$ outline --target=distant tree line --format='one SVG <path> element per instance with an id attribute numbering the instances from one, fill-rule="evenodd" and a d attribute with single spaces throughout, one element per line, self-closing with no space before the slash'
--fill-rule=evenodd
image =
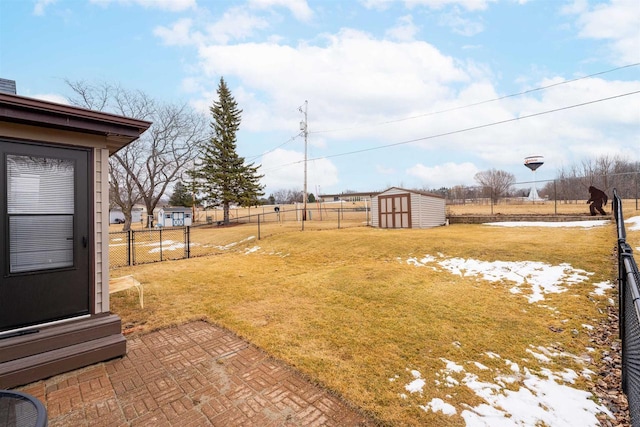
<path id="1" fill-rule="evenodd" d="M 640 162 L 631 162 L 616 156 L 602 156 L 595 159 L 583 161 L 559 170 L 555 181 L 545 183 L 540 194 L 547 195 L 551 198 L 555 196 L 558 201 L 568 201 L 585 198 L 588 188 L 592 185 L 604 191 L 611 197 L 614 187 L 623 198 L 633 198 L 638 197 L 640 174 Z"/>
<path id="2" fill-rule="evenodd" d="M 623 198 L 635 198 L 640 197 L 640 162 L 632 162 L 616 156 L 601 156 L 594 159 L 583 161 L 558 170 L 556 178 L 552 180 L 541 182 L 542 188 L 537 189 L 539 196 L 551 200 L 570 202 L 587 199 L 589 195 L 587 191 L 589 186 L 594 186 L 604 191 L 611 197 L 614 187 Z M 436 189 L 422 189 L 443 196 L 450 202 L 463 204 L 469 201 L 477 201 L 481 199 L 497 202 L 500 198 L 511 197 L 527 197 L 530 189 L 515 188 L 516 181 L 514 175 L 504 171 L 493 169 L 477 173 L 474 178 L 478 186 L 463 186 L 443 187 Z"/>

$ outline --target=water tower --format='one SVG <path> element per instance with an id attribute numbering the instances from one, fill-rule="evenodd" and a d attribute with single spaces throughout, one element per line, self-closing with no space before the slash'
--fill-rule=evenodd
<path id="1" fill-rule="evenodd" d="M 527 156 L 524 161 L 524 165 L 532 171 L 534 175 L 534 178 L 532 187 L 527 200 L 534 201 L 541 200 L 537 193 L 536 184 L 536 170 L 544 164 L 544 158 L 541 156 Z"/>

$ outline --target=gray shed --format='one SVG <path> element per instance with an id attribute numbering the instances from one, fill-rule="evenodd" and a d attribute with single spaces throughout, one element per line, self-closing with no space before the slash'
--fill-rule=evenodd
<path id="1" fill-rule="evenodd" d="M 380 228 L 427 228 L 445 225 L 446 219 L 445 198 L 439 195 L 415 190 L 409 190 L 397 187 L 392 187 L 372 197 L 371 210 L 372 226 Z"/>

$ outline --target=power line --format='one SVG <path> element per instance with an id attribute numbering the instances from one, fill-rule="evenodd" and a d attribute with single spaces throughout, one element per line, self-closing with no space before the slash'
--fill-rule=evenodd
<path id="1" fill-rule="evenodd" d="M 554 109 L 513 118 L 471 127 L 428 136 L 399 142 L 342 153 L 307 159 L 311 161 L 339 157 L 356 154 L 388 148 L 426 140 L 438 138 L 499 125 L 548 114 L 584 106 L 610 100 L 632 95 L 639 94 L 640 90 L 608 97 Z M 304 162 L 306 160 L 300 160 L 264 170 L 263 171 L 275 170 L 280 168 L 297 164 Z"/>
<path id="2" fill-rule="evenodd" d="M 365 127 L 378 126 L 406 121 L 429 116 L 441 114 L 458 110 L 472 107 L 505 99 L 519 96 L 535 92 L 570 83 L 605 74 L 624 69 L 638 66 L 640 63 L 634 63 L 632 64 L 626 65 L 608 70 L 595 73 L 586 76 L 542 86 L 524 91 L 474 103 L 464 105 L 436 111 L 414 116 L 392 120 L 371 124 L 366 124 L 362 125 L 328 130 L 324 130 L 309 132 L 311 134 L 315 134 L 335 132 L 358 129 Z"/>
<path id="3" fill-rule="evenodd" d="M 334 132 L 357 129 L 360 129 L 364 127 L 385 125 L 419 118 L 458 110 L 480 105 L 522 95 L 550 88 L 605 74 L 624 69 L 638 66 L 640 63 L 634 63 L 595 73 L 581 77 L 552 84 L 531 89 L 522 92 L 511 94 L 496 98 L 465 105 L 409 117 L 372 124 L 368 124 L 337 129 L 308 132 L 308 134 L 317 134 Z M 300 133 L 288 139 L 288 140 L 273 148 L 260 154 L 251 156 L 247 158 L 247 162 L 252 162 L 260 157 L 264 156 L 293 141 L 297 138 L 304 135 L 304 131 Z"/>
<path id="4" fill-rule="evenodd" d="M 252 161 L 258 158 L 270 153 L 287 144 L 293 141 L 304 134 L 304 132 L 300 132 L 300 133 L 291 137 L 286 141 L 275 147 L 274 148 L 257 155 L 251 156 L 248 161 Z"/>

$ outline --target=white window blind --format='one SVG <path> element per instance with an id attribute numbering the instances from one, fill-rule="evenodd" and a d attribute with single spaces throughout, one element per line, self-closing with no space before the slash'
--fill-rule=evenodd
<path id="1" fill-rule="evenodd" d="M 10 272 L 15 273 L 73 266 L 74 216 L 75 199 L 74 194 L 74 162 L 70 160 L 31 156 L 7 155 L 7 182 L 8 186 L 7 209 L 9 220 L 9 240 Z"/>

